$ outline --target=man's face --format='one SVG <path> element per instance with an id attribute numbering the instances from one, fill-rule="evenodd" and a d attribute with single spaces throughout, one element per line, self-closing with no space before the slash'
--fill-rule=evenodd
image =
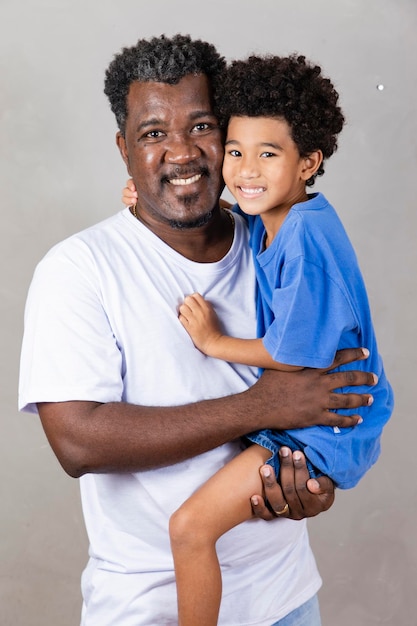
<path id="1" fill-rule="evenodd" d="M 156 82 L 136 82 L 131 85 L 128 96 L 128 113 L 124 138 L 118 133 L 117 141 L 129 172 L 135 183 L 138 194 L 137 214 L 150 224 L 164 223 L 177 227 L 190 227 L 202 222 L 217 204 L 223 185 L 221 170 L 223 155 L 222 133 L 212 112 L 208 79 L 203 75 L 187 75 L 175 85 Z"/>

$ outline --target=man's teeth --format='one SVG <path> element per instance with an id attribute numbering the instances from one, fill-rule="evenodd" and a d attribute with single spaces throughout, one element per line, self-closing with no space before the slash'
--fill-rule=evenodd
<path id="1" fill-rule="evenodd" d="M 256 194 L 261 193 L 266 190 L 262 187 L 256 188 L 247 188 L 241 187 L 242 192 L 249 194 Z"/>
<path id="2" fill-rule="evenodd" d="M 174 185 L 181 186 L 189 185 L 194 183 L 198 181 L 201 177 L 201 174 L 197 174 L 189 178 L 178 178 L 170 179 L 170 183 Z"/>

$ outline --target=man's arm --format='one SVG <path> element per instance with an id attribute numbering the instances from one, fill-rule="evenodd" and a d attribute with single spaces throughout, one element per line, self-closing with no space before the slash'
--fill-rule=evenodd
<path id="1" fill-rule="evenodd" d="M 151 407 L 120 403 L 101 404 L 94 402 L 77 401 L 39 404 L 38 409 L 46 435 L 60 463 L 70 476 L 79 477 L 85 473 L 132 472 L 176 463 L 214 448 L 254 430 L 262 428 L 288 429 L 319 424 L 342 427 L 356 425 L 359 419 L 358 415 L 344 416 L 331 411 L 337 408 L 355 408 L 369 404 L 369 394 L 336 394 L 333 390 L 349 385 L 374 385 L 374 374 L 360 371 L 327 372 L 339 365 L 366 358 L 368 353 L 359 349 L 340 351 L 331 367 L 325 370 L 303 370 L 295 373 L 266 371 L 256 384 L 246 391 L 232 396 L 175 407 Z"/>

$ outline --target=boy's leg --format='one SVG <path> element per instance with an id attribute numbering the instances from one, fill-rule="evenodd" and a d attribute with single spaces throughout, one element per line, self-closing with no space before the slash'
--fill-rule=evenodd
<path id="1" fill-rule="evenodd" d="M 221 469 L 173 514 L 170 521 L 170 536 L 175 568 L 178 596 L 179 626 L 216 626 L 221 598 L 221 574 L 215 546 L 218 539 L 228 530 L 252 517 L 250 498 L 253 494 L 262 492 L 262 483 L 258 470 L 271 455 L 270 451 L 256 444 L 249 447 Z"/>

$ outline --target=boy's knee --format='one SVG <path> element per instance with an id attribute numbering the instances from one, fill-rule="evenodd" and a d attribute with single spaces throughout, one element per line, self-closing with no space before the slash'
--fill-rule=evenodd
<path id="1" fill-rule="evenodd" d="M 192 526 L 193 521 L 192 517 L 185 507 L 181 507 L 172 514 L 169 523 L 169 531 L 171 542 L 172 544 L 177 545 L 185 544 L 190 542 Z"/>
<path id="2" fill-rule="evenodd" d="M 179 509 L 172 514 L 169 524 L 169 530 L 171 545 L 173 549 L 186 549 L 195 550 L 206 543 L 207 539 L 204 527 L 200 522 L 197 512 L 183 504 Z"/>

